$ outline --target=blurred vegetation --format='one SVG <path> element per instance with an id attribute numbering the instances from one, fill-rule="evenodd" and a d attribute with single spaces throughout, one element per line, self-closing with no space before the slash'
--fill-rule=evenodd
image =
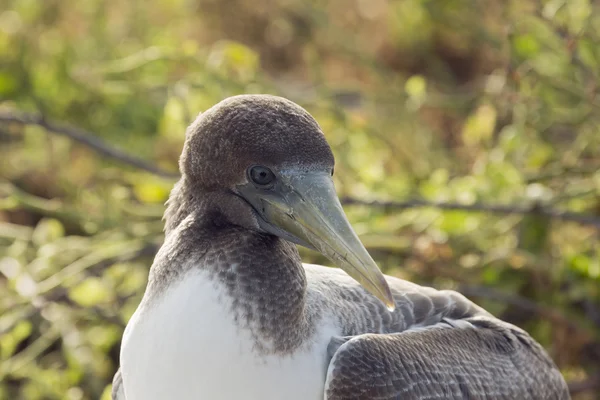
<path id="1" fill-rule="evenodd" d="M 305 106 L 321 124 L 337 156 L 336 183 L 341 195 L 347 197 L 346 213 L 384 271 L 421 284 L 458 289 L 501 318 L 525 328 L 546 347 L 570 383 L 575 399 L 600 399 L 600 6 L 592 0 L 442 0 L 128 0 L 0 0 L 0 399 L 108 399 L 112 376 L 117 367 L 120 337 L 125 324 L 141 298 L 153 255 L 162 240 L 162 206 L 174 182 L 186 125 L 201 111 L 232 94 L 264 92 L 285 96 Z M 116 148 L 167 173 L 150 173 L 111 151 Z M 425 202 L 475 206 L 481 210 L 421 206 Z M 498 213 L 481 205 L 502 205 L 516 213 Z M 326 262 L 316 254 L 303 251 L 305 261 Z M 110 157 L 92 140 L 99 139 L 109 148 Z M 357 200 L 389 203 L 356 205 Z"/>

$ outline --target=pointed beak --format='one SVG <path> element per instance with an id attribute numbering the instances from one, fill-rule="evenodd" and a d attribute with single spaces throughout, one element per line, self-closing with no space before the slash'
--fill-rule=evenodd
<path id="1" fill-rule="evenodd" d="M 390 289 L 383 275 L 353 230 L 344 212 L 337 196 L 331 176 L 325 173 L 307 173 L 290 172 L 282 174 L 278 183 L 271 190 L 259 190 L 250 186 L 240 187 L 240 192 L 253 206 L 264 222 L 263 228 L 276 235 L 318 251 L 346 272 L 366 289 L 384 303 L 388 309 L 393 310 L 395 305 Z"/>

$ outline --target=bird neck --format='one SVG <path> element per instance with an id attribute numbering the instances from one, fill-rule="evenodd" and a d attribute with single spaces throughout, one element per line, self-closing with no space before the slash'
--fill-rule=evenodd
<path id="1" fill-rule="evenodd" d="M 160 287 L 163 283 L 182 273 L 181 269 L 198 269 L 208 272 L 208 276 L 222 285 L 229 297 L 232 310 L 238 323 L 250 331 L 256 340 L 257 350 L 263 353 L 288 353 L 301 345 L 312 325 L 306 307 L 306 280 L 305 271 L 295 245 L 275 236 L 258 232 L 235 225 L 216 208 L 205 206 L 197 208 L 166 232 L 166 239 L 151 270 L 149 287 Z"/>

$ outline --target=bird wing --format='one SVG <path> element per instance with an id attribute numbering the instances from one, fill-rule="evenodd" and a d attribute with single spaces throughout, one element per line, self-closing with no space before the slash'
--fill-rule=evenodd
<path id="1" fill-rule="evenodd" d="M 113 378 L 111 396 L 112 400 L 126 400 L 124 389 L 122 376 L 120 367 Z"/>
<path id="2" fill-rule="evenodd" d="M 476 317 L 457 321 L 443 321 L 433 326 L 392 334 L 366 334 L 333 340 L 336 348 L 328 369 L 325 393 L 325 400 L 350 400 L 367 399 L 389 400 L 393 399 L 412 400 L 439 399 L 486 399 L 561 400 L 570 398 L 566 384 L 557 368 L 541 347 L 524 331 L 494 318 Z"/>
<path id="3" fill-rule="evenodd" d="M 436 290 L 392 277 L 386 276 L 396 304 L 395 312 L 390 312 L 374 297 L 341 271 L 313 265 L 305 265 L 310 288 L 319 293 L 326 292 L 330 310 L 342 325 L 344 337 L 333 337 L 328 348 L 330 361 L 326 379 L 325 400 L 362 400 L 489 399 L 549 400 L 570 398 L 567 386 L 560 372 L 541 346 L 524 331 L 494 317 L 459 293 L 449 290 Z"/>
<path id="4" fill-rule="evenodd" d="M 561 374 L 541 346 L 522 330 L 492 317 L 480 316 L 457 320 L 444 319 L 435 325 L 391 334 L 368 334 L 332 339 L 329 349 L 333 356 L 328 369 L 325 391 L 325 400 L 372 400 L 479 399 L 561 400 L 570 398 L 567 386 Z"/>

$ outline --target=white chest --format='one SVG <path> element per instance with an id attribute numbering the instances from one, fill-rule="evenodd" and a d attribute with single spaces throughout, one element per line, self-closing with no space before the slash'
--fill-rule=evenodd
<path id="1" fill-rule="evenodd" d="M 166 291 L 159 300 L 140 312 L 139 308 L 130 321 L 125 332 L 121 353 L 121 365 L 126 396 L 126 400 L 156 400 L 160 399 L 197 400 L 243 399 L 270 400 L 322 400 L 327 367 L 326 348 L 332 335 L 339 334 L 334 326 L 321 323 L 317 332 L 308 344 L 292 354 L 284 356 L 262 356 L 253 351 L 254 340 L 247 330 L 239 327 L 229 309 L 229 301 L 222 288 L 199 272 L 194 272 Z"/>

